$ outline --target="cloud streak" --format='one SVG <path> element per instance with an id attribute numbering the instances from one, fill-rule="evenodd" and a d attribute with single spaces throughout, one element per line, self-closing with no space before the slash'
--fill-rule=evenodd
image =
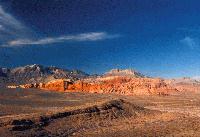
<path id="1" fill-rule="evenodd" d="M 92 32 L 88 33 L 83 33 L 75 35 L 69 35 L 57 37 L 49 37 L 41 39 L 36 40 L 26 39 L 19 39 L 11 41 L 6 45 L 11 47 L 13 46 L 17 46 L 34 45 L 46 45 L 50 44 L 66 42 L 70 41 L 74 42 L 89 41 L 98 41 L 107 39 L 111 39 L 120 37 L 120 35 L 118 34 L 109 34 L 105 32 Z"/>
<path id="2" fill-rule="evenodd" d="M 5 43 L 7 41 L 14 39 L 25 37 L 31 36 L 33 33 L 21 23 L 10 14 L 5 11 L 4 10 L 0 4 L 0 41 L 1 43 Z"/>
<path id="3" fill-rule="evenodd" d="M 0 4 L 0 47 L 16 47 L 34 45 L 47 45 L 57 43 L 68 42 L 72 41 L 73 42 L 92 41 L 97 41 L 109 39 L 112 39 L 120 37 L 122 35 L 116 34 L 110 34 L 106 32 L 94 32 L 82 33 L 74 35 L 67 35 L 55 37 L 47 37 L 41 38 L 28 28 L 19 21 L 14 17 L 10 14 L 5 11 L 4 10 Z"/>
<path id="4" fill-rule="evenodd" d="M 198 46 L 198 44 L 196 40 L 195 39 L 188 36 L 180 40 L 180 44 L 181 43 L 191 48 L 192 49 L 193 49 Z"/>

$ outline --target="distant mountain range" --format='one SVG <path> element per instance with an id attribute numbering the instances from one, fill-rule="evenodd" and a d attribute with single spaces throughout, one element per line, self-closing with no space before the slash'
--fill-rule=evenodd
<path id="1" fill-rule="evenodd" d="M 109 71 L 102 75 L 90 75 L 82 71 L 78 70 L 72 70 L 64 69 L 52 66 L 48 67 L 43 66 L 43 65 L 34 64 L 32 65 L 28 65 L 20 67 L 12 68 L 0 68 L 0 87 L 1 87 L 7 84 L 13 84 L 13 85 L 17 84 L 34 83 L 38 83 L 42 82 L 43 83 L 48 82 L 52 80 L 59 79 L 69 79 L 73 81 L 79 80 L 80 79 L 92 77 L 96 77 L 100 76 L 101 77 L 120 76 L 140 77 L 145 77 L 144 75 L 131 69 L 123 69 L 125 70 L 117 69 L 113 69 Z"/>
<path id="2" fill-rule="evenodd" d="M 78 70 L 72 70 L 64 69 L 52 66 L 48 67 L 36 64 L 33 65 L 28 65 L 20 67 L 12 68 L 0 68 L 0 87 L 2 87 L 6 85 L 16 85 L 23 84 L 40 83 L 44 83 L 57 79 L 69 79 L 73 81 L 76 81 L 82 79 L 88 78 L 92 78 L 92 80 L 98 80 L 95 78 L 112 78 L 116 76 L 120 76 L 138 78 L 146 78 L 148 77 L 132 69 L 113 69 L 107 72 L 102 75 L 90 75 L 82 71 Z M 192 78 L 186 78 L 182 77 L 184 78 L 172 79 L 165 79 L 165 82 L 171 85 L 185 85 L 189 84 L 191 85 L 195 84 L 199 85 L 200 81 L 196 79 Z"/>
<path id="3" fill-rule="evenodd" d="M 113 69 L 109 71 L 104 74 L 104 76 L 123 76 L 138 77 L 146 77 L 146 76 L 132 69 Z"/>
<path id="4" fill-rule="evenodd" d="M 73 70 L 63 69 L 55 67 L 46 67 L 41 65 L 35 64 L 33 65 L 29 65 L 21 67 L 13 68 L 0 68 L 0 84 L 3 85 L 7 83 L 12 84 L 10 83 L 17 84 L 32 83 L 47 82 L 56 79 L 64 78 L 73 80 L 77 80 L 88 76 L 90 75 L 86 73 L 79 70 Z"/>

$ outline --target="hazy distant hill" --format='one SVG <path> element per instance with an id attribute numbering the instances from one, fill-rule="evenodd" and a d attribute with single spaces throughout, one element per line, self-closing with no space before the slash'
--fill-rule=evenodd
<path id="1" fill-rule="evenodd" d="M 3 83 L 13 83 L 20 84 L 27 83 L 46 82 L 54 79 L 65 78 L 75 80 L 83 78 L 89 76 L 88 74 L 79 70 L 71 70 L 63 69 L 55 67 L 47 67 L 40 65 L 35 64 L 33 65 L 29 65 L 15 68 L 9 69 L 11 68 L 0 68 L 0 82 L 1 86 Z"/>
<path id="2" fill-rule="evenodd" d="M 104 76 L 123 76 L 138 77 L 146 77 L 144 75 L 132 69 L 113 69 L 109 71 L 104 74 Z"/>

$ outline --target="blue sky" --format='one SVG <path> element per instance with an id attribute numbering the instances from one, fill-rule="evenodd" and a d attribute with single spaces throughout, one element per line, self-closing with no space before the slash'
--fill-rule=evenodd
<path id="1" fill-rule="evenodd" d="M 0 0 L 0 66 L 7 67 L 12 67 L 30 64 L 36 64 L 51 65 L 71 69 L 79 69 L 89 73 L 102 73 L 113 68 L 133 68 L 149 76 L 164 77 L 200 76 L 200 21 L 199 7 L 200 1 L 196 0 Z"/>

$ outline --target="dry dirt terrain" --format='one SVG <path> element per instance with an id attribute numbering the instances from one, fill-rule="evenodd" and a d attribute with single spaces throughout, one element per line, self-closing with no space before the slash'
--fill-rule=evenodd
<path id="1" fill-rule="evenodd" d="M 200 94 L 191 94 L 185 93 L 175 95 L 163 96 L 154 95 L 148 96 L 122 96 L 111 94 L 105 94 L 73 92 L 66 92 L 68 93 L 58 92 L 43 91 L 36 89 L 0 89 L 0 136 L 5 137 L 38 137 L 42 136 L 47 137 L 52 137 L 59 136 L 63 137 L 74 136 L 81 137 L 86 136 L 97 137 L 106 136 L 117 137 L 121 136 L 134 137 L 158 137 L 163 136 L 174 137 L 188 137 L 199 136 L 200 132 Z"/>

